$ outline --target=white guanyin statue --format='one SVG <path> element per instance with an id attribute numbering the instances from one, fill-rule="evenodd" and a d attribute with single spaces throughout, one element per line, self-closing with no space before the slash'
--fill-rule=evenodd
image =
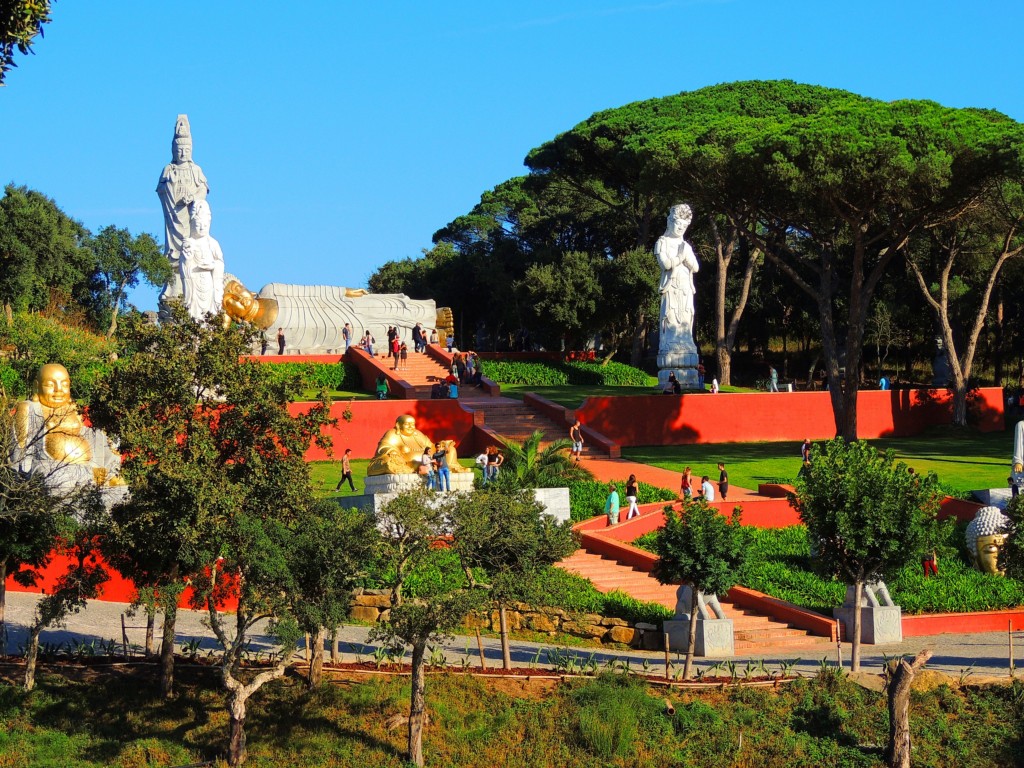
<path id="1" fill-rule="evenodd" d="M 183 290 L 182 300 L 190 316 L 200 321 L 207 314 L 218 314 L 222 309 L 224 290 L 224 259 L 220 244 L 209 234 L 212 216 L 210 207 L 206 200 L 197 200 L 191 207 L 191 235 L 183 242 L 179 264 L 181 283 Z"/>
<path id="2" fill-rule="evenodd" d="M 692 219 L 692 211 L 688 205 L 682 204 L 670 207 L 666 231 L 655 244 L 654 253 L 662 271 L 659 286 L 661 301 L 657 364 L 659 369 L 659 387 L 664 390 L 669 384 L 670 373 L 674 372 L 683 389 L 698 387 L 697 366 L 699 362 L 698 353 L 693 337 L 695 284 L 694 275 L 700 268 L 692 247 L 684 239 L 685 232 Z"/>
<path id="3" fill-rule="evenodd" d="M 172 162 L 166 165 L 161 174 L 156 191 L 161 203 L 165 227 L 165 242 L 164 251 L 172 266 L 172 273 L 160 297 L 161 308 L 165 307 L 168 301 L 180 299 L 183 291 L 180 275 L 180 258 L 183 244 L 191 235 L 190 217 L 193 204 L 197 201 L 205 199 L 209 191 L 207 180 L 200 166 L 192 161 L 192 139 L 187 115 L 177 115 L 172 148 Z"/>

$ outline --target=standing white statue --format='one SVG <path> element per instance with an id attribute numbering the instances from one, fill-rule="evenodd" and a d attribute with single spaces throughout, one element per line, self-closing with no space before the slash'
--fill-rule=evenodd
<path id="1" fill-rule="evenodd" d="M 198 200 L 191 205 L 191 236 L 183 242 L 179 263 L 180 276 L 183 292 L 183 302 L 190 316 L 199 321 L 208 313 L 215 314 L 221 311 L 224 293 L 224 261 L 222 251 L 218 241 L 209 235 L 212 216 L 210 206 L 206 200 Z"/>
<path id="2" fill-rule="evenodd" d="M 161 307 L 165 307 L 168 301 L 181 299 L 183 292 L 180 273 L 180 261 L 183 244 L 191 233 L 190 216 L 192 203 L 205 199 L 209 191 L 209 186 L 200 166 L 192 161 L 192 142 L 189 123 L 187 115 L 178 115 L 172 145 L 172 162 L 166 165 L 160 177 L 156 191 L 161 202 L 165 226 L 165 254 L 172 265 L 172 274 L 160 297 Z"/>
<path id="3" fill-rule="evenodd" d="M 664 390 L 669 384 L 670 374 L 674 372 L 683 388 L 696 388 L 698 384 L 697 366 L 699 359 L 693 335 L 695 285 L 693 276 L 700 268 L 692 247 L 684 239 L 685 232 L 692 219 L 692 211 L 688 205 L 682 204 L 670 207 L 666 231 L 656 242 L 654 252 L 662 271 L 659 289 L 661 296 L 659 350 L 657 360 L 659 371 L 659 386 Z"/>

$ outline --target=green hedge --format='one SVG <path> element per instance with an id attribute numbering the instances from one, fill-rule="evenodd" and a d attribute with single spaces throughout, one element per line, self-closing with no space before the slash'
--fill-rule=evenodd
<path id="1" fill-rule="evenodd" d="M 584 385 L 629 386 L 649 386 L 651 377 L 644 371 L 622 363 L 610 362 L 604 364 L 579 361 L 486 361 L 481 362 L 483 375 L 499 383 L 542 386 Z"/>
<path id="2" fill-rule="evenodd" d="M 278 380 L 295 376 L 299 377 L 304 387 L 316 389 L 323 387 L 329 390 L 354 391 L 361 388 L 361 381 L 356 367 L 352 363 L 342 362 L 334 364 L 309 362 L 303 363 L 291 362 L 287 363 L 266 363 L 267 369 L 274 378 Z"/>
<path id="3" fill-rule="evenodd" d="M 1024 581 L 982 574 L 967 564 L 963 541 L 964 525 L 949 521 L 936 527 L 939 577 L 924 578 L 920 562 L 913 562 L 886 580 L 892 599 L 908 614 L 981 611 L 1013 608 L 1024 605 Z M 806 608 L 831 616 L 832 608 L 841 604 L 845 595 L 845 585 L 840 580 L 823 578 L 813 571 L 806 529 L 803 525 L 778 529 L 751 529 L 751 542 L 746 565 L 740 584 Z M 634 545 L 653 552 L 653 532 L 635 540 Z"/>
<path id="4" fill-rule="evenodd" d="M 570 511 L 572 522 L 578 522 L 603 513 L 608 496 L 608 483 L 596 481 L 570 483 Z M 640 482 L 638 484 L 638 504 L 676 501 L 678 497 L 674 491 Z M 619 490 L 620 502 L 625 506 L 625 479 L 615 481 Z"/>

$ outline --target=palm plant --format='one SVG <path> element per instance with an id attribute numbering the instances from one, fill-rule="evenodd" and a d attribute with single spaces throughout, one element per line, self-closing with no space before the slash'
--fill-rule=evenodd
<path id="1" fill-rule="evenodd" d="M 558 439 L 541 448 L 544 433 L 537 429 L 522 443 L 505 439 L 505 459 L 496 482 L 498 488 L 536 488 L 565 486 L 571 482 L 593 480 L 592 472 L 575 463 L 570 456 L 571 442 L 567 439 Z"/>

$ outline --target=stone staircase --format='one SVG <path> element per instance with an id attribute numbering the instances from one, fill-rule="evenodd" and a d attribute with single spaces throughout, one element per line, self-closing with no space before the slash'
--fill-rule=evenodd
<path id="1" fill-rule="evenodd" d="M 658 603 L 670 609 L 675 609 L 677 586 L 660 584 L 650 573 L 625 565 L 606 557 L 580 549 L 555 565 L 589 579 L 601 593 L 619 590 L 638 600 Z M 819 649 L 829 648 L 831 641 L 827 638 L 814 636 L 803 630 L 794 628 L 784 623 L 737 607 L 725 600 L 720 600 L 721 604 L 727 616 L 734 621 L 736 655 L 747 655 L 805 647 Z"/>
<path id="2" fill-rule="evenodd" d="M 433 385 L 448 376 L 450 369 L 425 353 L 415 353 L 410 347 L 405 370 L 394 370 L 394 358 L 387 357 L 383 349 L 375 350 L 374 363 L 388 374 L 406 382 L 412 387 L 409 399 L 430 399 Z M 477 388 L 460 388 L 459 399 L 463 400 L 484 397 Z"/>
<path id="3" fill-rule="evenodd" d="M 470 409 L 485 413 L 484 427 L 497 435 L 520 443 L 526 440 L 537 429 L 545 434 L 540 444 L 542 449 L 555 440 L 568 438 L 569 424 L 560 424 L 531 408 L 521 401 L 502 397 L 473 402 Z M 590 443 L 584 442 L 583 457 L 607 456 L 607 454 L 595 449 Z"/>

